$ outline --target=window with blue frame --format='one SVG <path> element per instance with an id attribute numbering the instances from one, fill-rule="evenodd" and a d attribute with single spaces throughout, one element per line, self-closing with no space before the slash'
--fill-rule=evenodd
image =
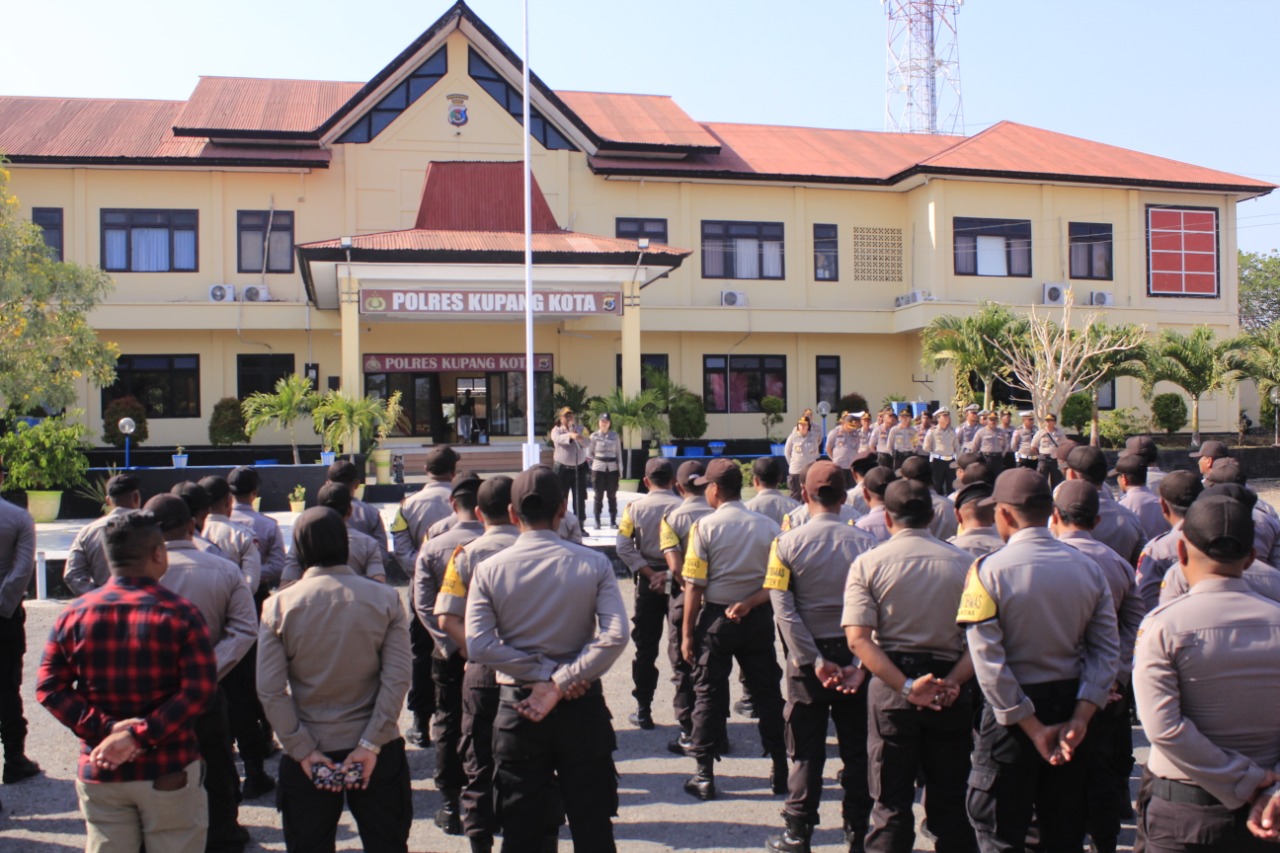
<path id="1" fill-rule="evenodd" d="M 473 48 L 469 48 L 469 60 L 468 71 L 473 80 L 492 97 L 519 122 L 522 121 L 522 94 L 518 88 L 510 84 L 482 57 Z M 577 151 L 576 147 L 570 142 L 550 123 L 545 118 L 537 108 L 530 105 L 530 134 L 548 150 L 560 150 Z"/>
<path id="2" fill-rule="evenodd" d="M 367 143 L 374 138 L 419 98 L 434 86 L 447 72 L 447 49 L 443 46 L 413 71 L 408 77 L 383 97 L 373 108 L 368 111 L 337 140 L 341 143 Z"/>

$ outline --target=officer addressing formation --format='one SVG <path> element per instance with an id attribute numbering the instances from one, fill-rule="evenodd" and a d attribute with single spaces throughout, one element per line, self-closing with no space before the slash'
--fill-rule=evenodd
<path id="1" fill-rule="evenodd" d="M 333 851 L 342 808 L 351 808 L 365 850 L 406 853 L 413 813 L 406 743 L 434 747 L 435 825 L 481 853 L 555 850 L 563 823 L 581 853 L 617 850 L 612 819 L 618 812 L 617 741 L 601 681 L 634 637 L 631 725 L 646 731 L 674 717 L 671 752 L 694 760 L 683 790 L 700 802 L 736 794 L 741 778 L 718 786 L 715 763 L 729 751 L 730 672 L 737 662 L 768 765 L 767 788 L 782 799 L 782 828 L 763 841 L 774 853 L 808 853 L 821 818 L 829 726 L 834 728 L 841 794 L 839 824 L 850 852 L 904 853 L 915 847 L 915 789 L 920 788 L 928 833 L 942 853 L 1026 851 L 1115 853 L 1124 817 L 1136 807 L 1137 849 L 1149 853 L 1251 853 L 1280 844 L 1280 577 L 1280 525 L 1223 444 L 1207 441 L 1190 460 L 1200 471 L 1160 471 L 1152 439 L 1133 437 L 1110 470 L 1102 451 L 1068 441 L 1052 416 L 1012 418 L 969 405 L 958 428 L 945 408 L 917 427 L 910 414 L 843 412 L 824 443 L 806 415 L 794 428 L 784 457 L 753 460 L 754 498 L 743 503 L 743 468 L 733 459 L 646 462 L 643 497 L 613 507 L 619 450 L 605 417 L 590 439 L 562 412 L 556 468 L 535 466 L 514 477 L 458 474 L 459 454 L 439 446 L 427 456 L 427 485 L 404 500 L 392 526 L 394 564 L 377 510 L 354 499 L 355 466 L 335 462 L 313 508 L 299 516 L 288 554 L 274 520 L 252 509 L 260 477 L 247 467 L 143 500 L 136 476 L 114 475 L 107 487 L 111 512 L 76 535 L 66 579 L 79 598 L 62 613 L 44 650 L 36 698 L 82 740 L 76 784 L 91 851 L 239 853 L 249 840 L 237 803 L 277 787 L 286 850 Z M 6 651 L 0 721 L 6 784 L 41 773 L 24 752 L 27 727 L 18 690 L 25 639 L 22 599 L 35 559 L 31 516 L 0 503 L 0 641 Z M 583 503 L 582 444 L 595 472 L 597 522 L 607 500 L 619 563 L 633 582 L 630 620 L 611 560 L 586 546 L 567 502 Z M 1134 707 L 1152 748 L 1134 803 L 1129 798 Z M 674 685 L 670 717 L 655 707 L 664 666 Z M 386 578 L 397 563 L 410 581 L 408 606 Z M 262 767 L 276 738 L 285 749 L 277 780 Z M 407 696 L 414 724 L 403 737 L 397 722 Z"/>

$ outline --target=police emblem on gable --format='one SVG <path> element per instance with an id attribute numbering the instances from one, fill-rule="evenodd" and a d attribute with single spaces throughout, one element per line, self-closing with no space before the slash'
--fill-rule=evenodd
<path id="1" fill-rule="evenodd" d="M 456 127 L 460 127 L 464 125 L 468 122 L 468 111 L 467 106 L 468 96 L 461 94 L 453 94 L 447 96 L 450 103 L 448 110 L 448 120 L 450 124 Z"/>

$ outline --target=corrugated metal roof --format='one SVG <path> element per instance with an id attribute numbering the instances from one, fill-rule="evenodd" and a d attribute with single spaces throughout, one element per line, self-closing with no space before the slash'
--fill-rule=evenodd
<path id="1" fill-rule="evenodd" d="M 687 147 L 700 147 L 719 150 L 719 142 L 679 107 L 671 97 L 655 95 L 603 93 L 556 90 L 556 94 L 602 139 L 622 143 Z"/>
<path id="2" fill-rule="evenodd" d="M 368 251 L 435 252 L 524 252 L 524 234 L 516 231 L 435 230 L 415 229 L 352 236 L 352 249 Z M 533 248 L 535 252 L 565 254 L 638 254 L 635 241 L 602 237 L 566 231 L 534 233 Z M 654 244 L 645 251 L 645 256 L 682 257 L 690 254 L 689 250 Z M 305 250 L 341 249 L 338 238 L 301 244 L 297 248 Z"/>
<path id="3" fill-rule="evenodd" d="M 174 128 L 179 134 L 215 130 L 231 131 L 308 132 L 315 130 L 364 85 L 358 82 L 220 77 L 201 77 L 192 95 L 174 121 Z"/>
<path id="4" fill-rule="evenodd" d="M 524 231 L 522 163 L 518 162 L 433 162 L 428 164 L 415 228 L 432 230 L 491 231 Z M 560 230 L 535 177 L 532 181 L 533 230 L 537 232 L 556 232 Z"/>

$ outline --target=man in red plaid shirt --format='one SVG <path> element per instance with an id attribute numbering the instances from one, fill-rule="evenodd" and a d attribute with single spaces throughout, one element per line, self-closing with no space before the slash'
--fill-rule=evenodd
<path id="1" fill-rule="evenodd" d="M 104 538 L 112 577 L 105 585 L 78 598 L 59 616 L 44 652 L 37 687 L 37 700 L 82 739 L 76 786 L 87 827 L 86 852 L 147 849 L 148 853 L 204 853 L 208 815 L 193 720 L 208 707 L 217 687 L 216 665 L 205 621 L 195 606 L 157 583 L 167 570 L 167 554 L 160 528 L 151 513 L 133 511 L 109 520 Z"/>

